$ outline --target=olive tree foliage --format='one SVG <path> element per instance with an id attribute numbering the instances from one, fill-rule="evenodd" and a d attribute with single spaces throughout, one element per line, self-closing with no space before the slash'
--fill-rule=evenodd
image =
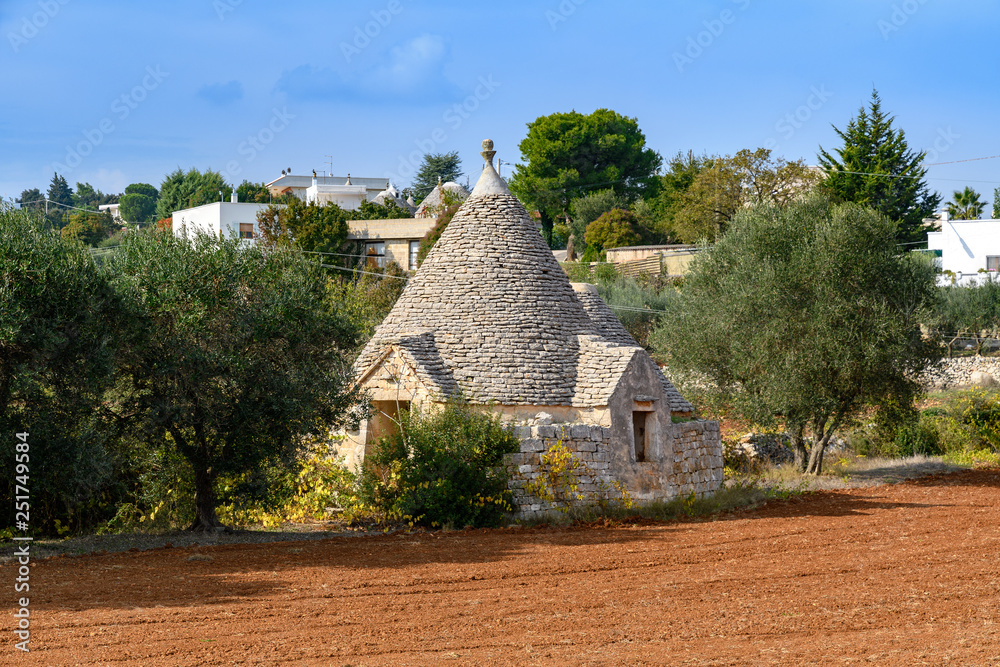
<path id="1" fill-rule="evenodd" d="M 901 254 L 895 240 L 895 222 L 856 204 L 833 205 L 818 194 L 785 207 L 761 206 L 736 214 L 727 233 L 695 260 L 674 307 L 664 316 L 652 339 L 674 373 L 698 375 L 741 414 L 761 425 L 782 418 L 793 440 L 797 463 L 803 471 L 820 474 L 824 450 L 833 434 L 869 405 L 911 405 L 921 390 L 915 378 L 939 356 L 938 347 L 922 338 L 919 323 L 935 300 L 934 267 L 918 256 Z M 812 435 L 812 447 L 807 446 L 805 435 Z"/>
<path id="2" fill-rule="evenodd" d="M 5 434 L 0 450 L 8 465 L 14 465 L 14 433 L 29 433 L 30 452 L 22 461 L 31 469 L 32 526 L 50 531 L 54 520 L 80 525 L 88 501 L 114 485 L 115 463 L 106 434 L 99 421 L 102 393 L 110 385 L 126 310 L 89 254 L 79 242 L 65 239 L 47 229 L 38 212 L 15 211 L 0 204 L 0 429 Z M 13 498 L 13 476 L 6 475 L 0 487 Z"/>
<path id="3" fill-rule="evenodd" d="M 120 377 L 115 404 L 121 415 L 128 415 L 152 447 L 175 448 L 191 465 L 195 483 L 195 529 L 216 529 L 217 482 L 221 479 L 292 460 L 305 433 L 322 433 L 342 422 L 353 400 L 344 350 L 354 346 L 356 333 L 353 324 L 325 303 L 326 279 L 316 261 L 307 260 L 297 249 L 269 248 L 204 234 L 188 239 L 157 232 L 129 234 L 107 265 L 117 290 L 134 305 L 133 326 L 138 340 L 120 355 Z"/>

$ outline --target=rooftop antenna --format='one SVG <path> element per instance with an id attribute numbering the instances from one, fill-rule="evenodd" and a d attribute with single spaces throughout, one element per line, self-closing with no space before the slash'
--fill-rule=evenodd
<path id="1" fill-rule="evenodd" d="M 332 167 L 333 163 L 332 159 L 333 155 L 325 155 L 325 157 L 329 158 L 328 165 L 329 163 L 330 168 L 329 173 L 332 178 L 333 172 Z"/>

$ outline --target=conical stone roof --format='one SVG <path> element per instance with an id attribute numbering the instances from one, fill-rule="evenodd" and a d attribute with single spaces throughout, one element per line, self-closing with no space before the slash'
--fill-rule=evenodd
<path id="1" fill-rule="evenodd" d="M 464 187 L 457 183 L 452 181 L 441 183 L 439 178 L 439 182 L 417 208 L 414 217 L 419 218 L 433 217 L 440 213 L 444 208 L 445 192 L 447 192 L 460 202 L 468 198 L 470 194 Z"/>
<path id="2" fill-rule="evenodd" d="M 640 347 L 639 345 L 607 304 L 599 295 L 595 286 L 583 283 L 571 283 L 583 307 L 588 314 L 595 327 L 604 338 L 628 346 Z M 658 367 L 657 372 L 672 412 L 677 413 L 692 414 L 694 410 L 693 406 L 687 401 L 665 376 Z"/>
<path id="3" fill-rule="evenodd" d="M 355 373 L 361 383 L 377 366 L 392 347 L 421 367 L 425 380 L 447 396 L 457 389 L 471 402 L 510 405 L 605 406 L 619 378 L 635 355 L 646 353 L 635 345 L 624 345 L 608 337 L 592 321 L 529 215 L 492 166 L 492 141 L 484 143 L 485 169 L 470 197 L 463 204 L 355 363 Z"/>

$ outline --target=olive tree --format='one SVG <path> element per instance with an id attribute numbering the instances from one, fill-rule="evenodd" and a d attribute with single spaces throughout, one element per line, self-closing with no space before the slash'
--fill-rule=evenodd
<path id="1" fill-rule="evenodd" d="M 824 450 L 832 435 L 868 405 L 911 405 L 920 390 L 916 377 L 939 355 L 937 347 L 922 337 L 918 321 L 934 300 L 934 269 L 925 261 L 902 252 L 895 242 L 896 223 L 870 209 L 854 204 L 834 205 L 817 195 L 781 208 L 770 204 L 736 213 L 726 234 L 695 260 L 674 308 L 662 320 L 652 339 L 675 373 L 695 373 L 742 414 L 760 424 L 783 418 L 795 448 L 797 463 L 803 471 L 820 474 Z M 812 447 L 806 446 L 806 434 L 812 435 Z"/>
<path id="2" fill-rule="evenodd" d="M 325 280 L 317 261 L 306 260 L 300 251 L 279 247 L 270 248 L 202 234 L 191 240 L 159 232 L 129 234 L 107 266 L 121 295 L 134 304 L 136 340 L 122 355 L 117 410 L 134 416 L 133 421 L 154 446 L 174 448 L 190 463 L 194 474 L 196 519 L 191 529 L 216 529 L 216 485 L 223 476 L 234 476 L 292 459 L 304 434 L 324 432 L 342 421 L 353 401 L 344 351 L 355 343 L 354 325 L 325 302 Z"/>
<path id="3" fill-rule="evenodd" d="M 46 228 L 44 220 L 38 212 L 16 211 L 0 203 L 0 428 L 6 436 L 0 451 L 13 466 L 15 433 L 30 433 L 30 453 L 25 462 L 31 471 L 32 523 L 37 529 L 50 530 L 54 521 L 82 523 L 82 512 L 96 512 L 92 500 L 115 483 L 115 461 L 98 416 L 102 395 L 111 382 L 122 325 L 128 319 L 121 303 L 89 253 L 78 241 L 66 239 Z M 13 491 L 13 476 L 7 476 L 0 489 Z"/>

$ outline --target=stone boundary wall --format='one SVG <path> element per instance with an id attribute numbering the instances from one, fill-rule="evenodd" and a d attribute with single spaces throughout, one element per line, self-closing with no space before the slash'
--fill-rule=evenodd
<path id="1" fill-rule="evenodd" d="M 724 462 L 720 428 L 718 422 L 701 420 L 672 424 L 674 443 L 674 463 L 672 484 L 677 488 L 671 497 L 688 495 L 693 492 L 698 497 L 717 491 L 722 485 L 724 478 Z"/>
<path id="2" fill-rule="evenodd" d="M 541 458 L 553 445 L 561 444 L 580 461 L 581 467 L 576 471 L 577 493 L 584 497 L 572 503 L 587 504 L 601 500 L 620 501 L 622 493 L 615 485 L 617 480 L 611 471 L 611 429 L 582 423 L 559 424 L 521 426 L 515 427 L 515 435 L 521 440 L 521 452 L 508 455 L 507 462 L 513 472 L 511 485 L 516 510 L 524 517 L 538 516 L 554 511 L 561 506 L 529 494 L 524 487 L 545 473 Z M 653 474 L 661 478 L 661 490 L 653 497 L 665 500 L 694 493 L 697 497 L 713 493 L 722 486 L 724 465 L 719 424 L 710 420 L 673 423 L 668 444 L 673 450 L 671 459 L 656 465 L 659 469 Z M 651 499 L 638 495 L 625 481 L 624 486 L 634 501 L 641 502 Z"/>
<path id="3" fill-rule="evenodd" d="M 930 388 L 941 389 L 976 386 L 993 386 L 1000 380 L 1000 357 L 986 357 L 978 356 L 947 358 L 943 360 L 938 368 L 924 375 L 922 381 L 925 386 Z"/>

